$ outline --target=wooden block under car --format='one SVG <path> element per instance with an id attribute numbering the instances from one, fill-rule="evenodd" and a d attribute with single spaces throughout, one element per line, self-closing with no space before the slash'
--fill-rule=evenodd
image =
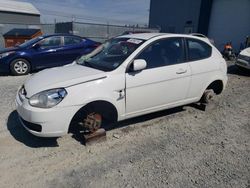
<path id="1" fill-rule="evenodd" d="M 106 141 L 106 133 L 105 129 L 101 128 L 96 131 L 92 133 L 85 134 L 83 135 L 85 143 L 85 145 L 89 145 L 93 143 L 94 141 L 94 143 L 99 142 Z"/>

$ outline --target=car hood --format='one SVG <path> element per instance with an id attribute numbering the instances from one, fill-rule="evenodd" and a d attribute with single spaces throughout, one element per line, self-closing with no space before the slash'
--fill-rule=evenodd
<path id="1" fill-rule="evenodd" d="M 33 75 L 25 82 L 24 86 L 27 93 L 28 98 L 42 91 L 55 88 L 64 88 L 90 81 L 98 79 L 101 79 L 106 77 L 106 72 L 80 65 L 74 64 L 75 65 L 70 65 L 48 69 L 46 69 L 40 72 Z"/>
<path id="2" fill-rule="evenodd" d="M 19 48 L 17 47 L 11 47 L 9 48 L 5 48 L 1 50 L 0 51 L 0 55 L 2 53 L 6 53 L 7 52 L 19 50 Z"/>
<path id="3" fill-rule="evenodd" d="M 250 58 L 250 47 L 248 48 L 247 48 L 241 51 L 240 54 L 240 55 L 249 56 Z"/>

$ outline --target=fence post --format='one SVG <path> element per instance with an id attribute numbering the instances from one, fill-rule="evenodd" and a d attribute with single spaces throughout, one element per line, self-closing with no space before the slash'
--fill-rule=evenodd
<path id="1" fill-rule="evenodd" d="M 110 36 L 109 29 L 109 22 L 107 22 L 107 34 L 106 35 L 108 40 L 109 38 L 109 34 Z"/>

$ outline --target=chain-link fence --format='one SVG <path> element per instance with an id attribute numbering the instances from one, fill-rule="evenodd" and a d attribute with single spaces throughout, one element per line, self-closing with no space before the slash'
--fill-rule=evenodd
<path id="1" fill-rule="evenodd" d="M 153 29 L 136 27 L 124 26 L 99 24 L 95 24 L 79 23 L 75 22 L 74 24 L 73 22 L 73 33 L 80 36 L 90 38 L 97 41 L 101 42 L 110 38 L 120 35 L 125 32 L 128 31 L 137 32 L 141 31 L 148 32 L 159 32 L 159 30 L 157 29 Z"/>
<path id="2" fill-rule="evenodd" d="M 153 32 L 157 32 L 160 30 L 156 29 L 143 28 L 139 27 L 123 26 L 104 24 L 84 23 L 74 22 L 69 24 L 73 27 L 68 31 L 68 33 L 72 33 L 78 35 L 82 37 L 86 37 L 97 41 L 102 42 L 110 38 L 120 35 L 125 32 L 128 31 L 137 32 L 135 31 Z M 5 47 L 3 35 L 7 32 L 14 28 L 32 28 L 41 29 L 42 33 L 45 34 L 52 34 L 56 32 L 62 33 L 59 31 L 61 30 L 56 29 L 57 24 L 45 24 L 33 25 L 13 24 L 0 24 L 0 49 Z"/>

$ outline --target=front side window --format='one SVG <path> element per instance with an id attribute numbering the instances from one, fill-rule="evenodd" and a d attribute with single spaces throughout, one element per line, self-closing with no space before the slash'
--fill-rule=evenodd
<path id="1" fill-rule="evenodd" d="M 43 39 L 43 38 L 44 37 L 40 36 L 29 40 L 24 43 L 20 44 L 19 47 L 23 47 L 24 48 L 32 45 Z"/>
<path id="2" fill-rule="evenodd" d="M 155 42 L 146 48 L 140 55 L 135 58 L 138 59 L 144 59 L 147 63 L 147 69 L 154 68 L 182 63 L 185 61 L 184 49 L 183 48 L 182 38 L 169 38 L 167 39 L 162 39 L 156 42 Z"/>
<path id="3" fill-rule="evenodd" d="M 73 45 L 81 43 L 83 40 L 80 38 L 67 36 L 65 37 L 64 38 L 64 45 Z"/>
<path id="4" fill-rule="evenodd" d="M 39 41 L 40 48 L 44 49 L 46 48 L 57 47 L 61 45 L 61 38 L 60 36 L 56 36 L 54 37 L 50 37 L 46 38 L 40 42 Z"/>
<path id="5" fill-rule="evenodd" d="M 119 66 L 142 44 L 143 44 L 144 40 L 131 38 L 115 38 L 108 41 L 101 45 L 92 52 L 90 54 L 82 56 L 77 62 L 79 64 L 90 67 L 105 71 L 111 71 L 115 69 Z"/>
<path id="6" fill-rule="evenodd" d="M 192 61 L 199 60 L 207 58 L 211 56 L 212 49 L 211 46 L 210 46 L 204 42 L 196 39 L 187 39 L 188 52 L 189 56 L 189 61 Z"/>

